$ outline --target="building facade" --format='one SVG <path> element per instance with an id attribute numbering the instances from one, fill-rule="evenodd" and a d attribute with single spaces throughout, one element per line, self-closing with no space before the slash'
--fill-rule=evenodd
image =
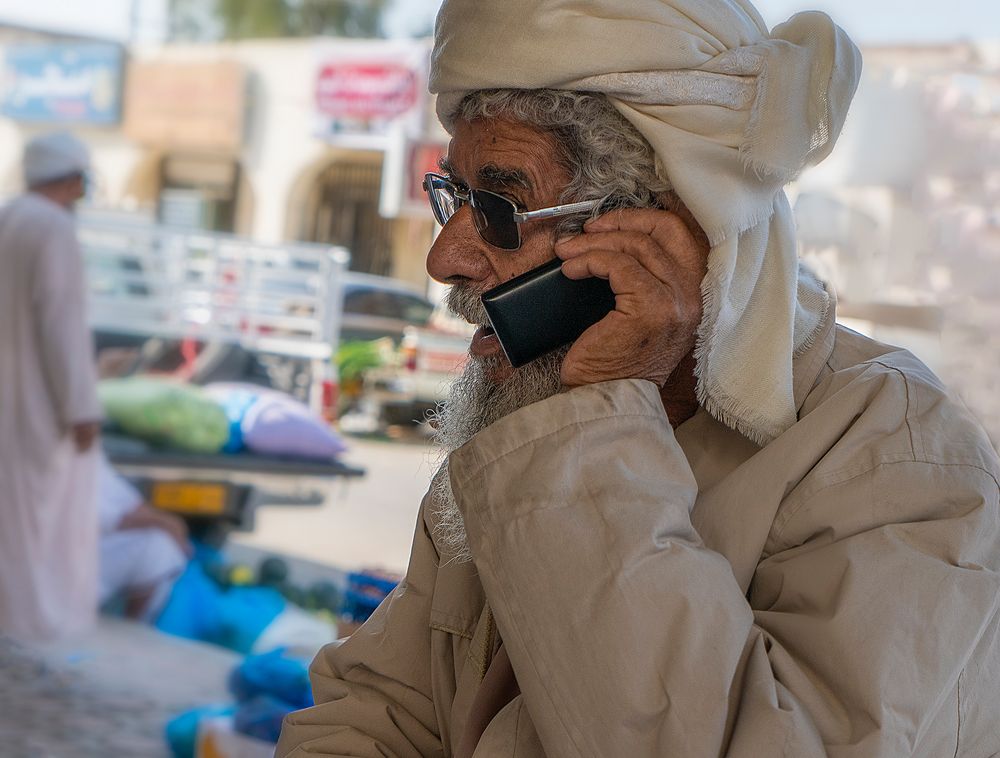
<path id="1" fill-rule="evenodd" d="M 426 283 L 423 260 L 434 234 L 433 222 L 419 195 L 419 175 L 433 167 L 446 145 L 447 135 L 438 127 L 426 84 L 429 41 L 318 39 L 143 47 L 130 50 L 106 42 L 14 34 L 0 40 L 5 66 L 1 91 L 0 140 L 0 196 L 18 191 L 20 146 L 35 133 L 56 128 L 71 129 L 92 147 L 94 161 L 93 207 L 138 215 L 170 225 L 236 233 L 262 242 L 307 241 L 345 245 L 352 253 L 352 269 Z"/>

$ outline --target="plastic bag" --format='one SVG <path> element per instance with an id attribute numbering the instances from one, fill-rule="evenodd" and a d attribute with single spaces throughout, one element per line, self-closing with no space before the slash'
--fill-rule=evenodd
<path id="1" fill-rule="evenodd" d="M 246 447 L 257 453 L 327 460 L 334 458 L 347 450 L 347 445 L 326 422 L 293 398 L 274 392 L 262 394 L 245 413 L 242 426 L 243 439 Z"/>
<path id="2" fill-rule="evenodd" d="M 226 452 L 237 452 L 244 447 L 257 454 L 324 460 L 331 460 L 347 450 L 347 445 L 326 421 L 293 397 L 275 390 L 241 383 L 214 383 L 205 387 L 206 394 L 224 408 L 230 423 L 229 443 L 225 447 Z"/>
<path id="3" fill-rule="evenodd" d="M 219 452 L 229 439 L 229 422 L 222 408 L 198 389 L 178 382 L 142 377 L 102 381 L 99 387 L 99 394 L 106 416 L 126 433 L 155 444 L 188 452 L 210 454 Z"/>
<path id="4" fill-rule="evenodd" d="M 156 623 L 157 628 L 169 634 L 216 644 L 243 653 L 249 653 L 260 635 L 284 610 L 286 602 L 279 592 L 269 588 L 253 587 L 232 587 L 225 590 L 209 577 L 200 563 L 192 562 L 175 584 L 167 604 Z"/>
<path id="5" fill-rule="evenodd" d="M 264 695 L 287 703 L 291 711 L 312 706 L 313 701 L 307 665 L 303 659 L 290 655 L 280 647 L 265 654 L 249 656 L 231 672 L 228 684 L 230 690 L 240 703 Z"/>

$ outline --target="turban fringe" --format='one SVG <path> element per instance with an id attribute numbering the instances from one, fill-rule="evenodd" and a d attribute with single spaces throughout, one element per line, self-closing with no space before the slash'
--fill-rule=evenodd
<path id="1" fill-rule="evenodd" d="M 507 0 L 503 3 L 478 0 L 447 0 L 439 13 L 431 79 L 442 121 L 448 128 L 462 98 L 473 90 L 498 88 L 575 90 L 602 93 L 654 148 L 659 174 L 668 181 L 707 233 L 712 247 L 702 293 L 705 307 L 696 349 L 699 401 L 717 418 L 762 445 L 794 424 L 797 412 L 792 385 L 792 357 L 810 344 L 832 300 L 809 274 L 800 275 L 792 214 L 782 186 L 829 155 L 841 131 L 860 76 L 860 53 L 844 32 L 822 13 L 801 13 L 769 33 L 754 9 L 739 0 L 633 0 L 624 11 L 617 0 Z"/>

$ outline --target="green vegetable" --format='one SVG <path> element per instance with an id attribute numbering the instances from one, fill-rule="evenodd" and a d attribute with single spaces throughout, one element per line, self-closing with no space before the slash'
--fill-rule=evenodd
<path id="1" fill-rule="evenodd" d="M 126 433 L 154 444 L 188 452 L 211 454 L 219 452 L 229 437 L 229 422 L 223 409 L 195 387 L 167 380 L 141 377 L 132 378 L 106 380 L 99 385 L 99 394 L 106 416 Z"/>
<path id="2" fill-rule="evenodd" d="M 344 343 L 339 347 L 335 359 L 341 382 L 348 382 L 362 378 L 366 371 L 382 366 L 384 362 L 378 340 L 373 341 L 351 341 Z"/>

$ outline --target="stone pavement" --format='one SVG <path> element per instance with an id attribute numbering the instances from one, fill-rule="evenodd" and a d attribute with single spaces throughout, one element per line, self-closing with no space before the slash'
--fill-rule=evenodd
<path id="1" fill-rule="evenodd" d="M 163 735 L 166 721 L 189 708 L 230 702 L 225 680 L 240 656 L 222 649 L 164 635 L 151 628 L 105 617 L 95 631 L 78 639 L 25 647 L 0 639 L 0 758 L 161 758 L 169 755 Z M 334 577 L 333 565 L 347 570 L 374 564 L 399 571 L 405 567 L 419 502 L 436 464 L 437 452 L 425 440 L 387 441 L 353 439 L 351 461 L 369 468 L 364 480 L 337 485 L 328 501 L 319 507 L 262 507 L 254 533 L 233 535 L 230 559 L 255 564 L 263 550 L 288 554 L 291 569 L 301 583 Z"/>
<path id="2" fill-rule="evenodd" d="M 97 629 L 82 638 L 26 647 L 0 637 L 0 757 L 9 758 L 165 758 L 170 756 L 164 738 L 164 726 L 170 718 L 192 707 L 229 702 L 225 679 L 239 657 L 224 650 L 163 635 L 152 628 L 113 619 L 103 619 Z"/>

